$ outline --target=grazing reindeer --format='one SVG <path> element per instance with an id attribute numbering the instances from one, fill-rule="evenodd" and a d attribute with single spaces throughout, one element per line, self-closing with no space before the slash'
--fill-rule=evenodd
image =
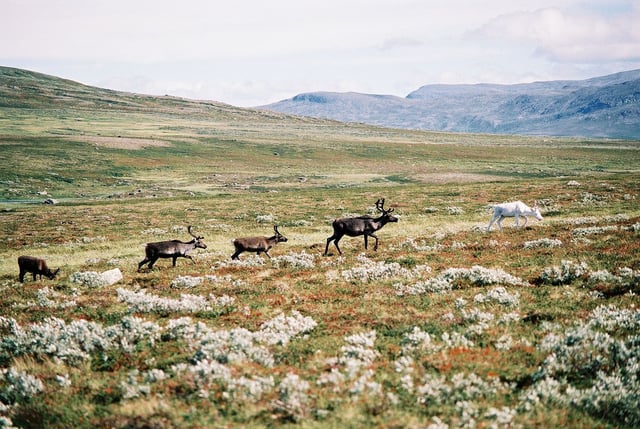
<path id="1" fill-rule="evenodd" d="M 517 229 L 519 226 L 519 217 L 524 217 L 524 222 L 523 227 L 526 226 L 528 220 L 526 216 L 532 216 L 539 221 L 543 219 L 536 201 L 532 208 L 520 201 L 516 201 L 514 202 L 504 203 L 493 206 L 494 211 L 493 216 L 487 228 L 488 232 L 493 224 L 496 220 L 498 226 L 502 231 L 502 221 L 507 217 L 515 217 L 515 225 Z"/>
<path id="2" fill-rule="evenodd" d="M 384 208 L 384 199 L 378 199 L 376 206 L 377 210 L 383 214 L 377 218 L 369 216 L 362 216 L 350 218 L 345 218 L 335 219 L 332 224 L 334 232 L 327 240 L 324 255 L 325 257 L 328 253 L 329 244 L 333 241 L 338 252 L 342 254 L 338 244 L 341 238 L 345 235 L 352 237 L 364 235 L 364 239 L 365 249 L 367 249 L 368 243 L 368 237 L 373 237 L 375 241 L 374 251 L 378 249 L 378 238 L 374 233 L 383 227 L 389 222 L 398 222 L 398 218 L 391 215 L 393 208 L 386 210 Z"/>
<path id="3" fill-rule="evenodd" d="M 28 256 L 18 256 L 19 274 L 19 281 L 24 283 L 24 277 L 26 273 L 33 273 L 33 279 L 35 282 L 37 274 L 38 276 L 39 274 L 41 279 L 43 275 L 53 280 L 59 271 L 61 269 L 59 268 L 53 271 L 47 267 L 45 260 L 36 257 Z"/>
<path id="4" fill-rule="evenodd" d="M 207 247 L 203 241 L 202 241 L 204 237 L 195 235 L 192 233 L 191 226 L 188 226 L 188 232 L 194 238 L 189 242 L 184 242 L 177 240 L 166 241 L 150 243 L 146 243 L 145 251 L 146 257 L 138 265 L 138 272 L 144 264 L 148 263 L 148 267 L 151 271 L 155 262 L 160 258 L 173 258 L 173 267 L 175 267 L 177 258 L 182 257 L 190 259 L 195 265 L 195 260 L 188 254 L 196 248 L 206 249 Z"/>
<path id="5" fill-rule="evenodd" d="M 280 242 L 288 242 L 287 238 L 280 234 L 276 225 L 274 225 L 274 229 L 275 235 L 271 237 L 247 237 L 237 238 L 232 242 L 236 250 L 232 256 L 232 260 L 239 259 L 239 255 L 243 252 L 256 252 L 258 255 L 264 253 L 267 257 L 271 258 L 267 251 Z"/>

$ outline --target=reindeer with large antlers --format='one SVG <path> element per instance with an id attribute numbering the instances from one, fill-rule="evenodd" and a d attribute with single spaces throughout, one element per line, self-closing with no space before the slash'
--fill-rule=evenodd
<path id="1" fill-rule="evenodd" d="M 378 199 L 376 203 L 376 209 L 383 214 L 376 218 L 367 215 L 356 217 L 335 219 L 332 224 L 334 233 L 327 240 L 324 255 L 328 254 L 329 246 L 332 240 L 336 248 L 341 255 L 342 253 L 338 245 L 341 238 L 345 235 L 352 237 L 364 235 L 364 239 L 365 249 L 367 249 L 368 243 L 368 237 L 373 237 L 375 241 L 374 251 L 378 249 L 378 238 L 374 233 L 382 228 L 389 222 L 398 222 L 398 218 L 391 215 L 394 209 L 384 209 L 384 199 Z"/>
<path id="2" fill-rule="evenodd" d="M 151 270 L 156 261 L 160 258 L 173 258 L 173 267 L 175 267 L 177 258 L 182 257 L 190 259 L 195 265 L 195 261 L 189 254 L 196 248 L 206 249 L 207 247 L 203 241 L 204 237 L 202 236 L 197 236 L 192 233 L 192 227 L 188 225 L 188 232 L 194 239 L 188 242 L 184 242 L 177 240 L 166 241 L 150 243 L 146 244 L 145 250 L 146 258 L 138 264 L 138 272 L 144 264 L 148 263 L 148 268 Z"/>

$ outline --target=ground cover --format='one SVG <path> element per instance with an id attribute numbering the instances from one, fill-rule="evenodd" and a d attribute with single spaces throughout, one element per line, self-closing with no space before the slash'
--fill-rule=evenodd
<path id="1" fill-rule="evenodd" d="M 0 68 L 0 353 L 0 427 L 194 427 L 504 427 L 638 427 L 639 351 L 640 226 L 638 142 L 432 133 L 383 129 L 248 111 L 214 103 L 119 94 Z M 374 203 L 381 197 L 400 219 L 379 231 L 380 250 L 364 250 L 361 236 L 341 241 L 342 255 L 322 256 L 333 218 L 376 213 Z M 188 238 L 189 224 L 208 246 L 193 253 L 197 262 L 160 260 L 153 271 L 136 271 L 147 242 Z M 517 230 L 506 219 L 504 231 L 486 231 L 493 204 L 516 199 L 541 205 L 544 220 Z M 243 254 L 239 261 L 231 261 L 233 237 L 271 234 L 274 223 L 289 240 L 270 250 L 271 259 Z M 42 256 L 61 273 L 57 279 L 18 282 L 18 255 Z M 102 273 L 118 269 L 123 279 L 105 285 Z"/>
<path id="2" fill-rule="evenodd" d="M 5 416 L 19 426 L 63 426 L 174 427 L 231 426 L 360 427 L 374 425 L 420 427 L 470 426 L 521 427 L 556 425 L 617 427 L 637 425 L 637 342 L 639 270 L 637 185 L 634 176 L 617 175 L 586 182 L 547 178 L 537 183 L 492 183 L 490 196 L 484 183 L 398 184 L 385 186 L 264 191 L 236 190 L 218 195 L 16 206 L 2 213 L 5 238 L 1 251 L 2 324 L 0 396 Z M 343 255 L 321 256 L 333 217 L 374 211 L 375 198 L 384 196 L 401 220 L 380 230 L 380 250 L 364 252 L 362 239 L 343 239 Z M 187 239 L 186 225 L 191 223 L 209 247 L 196 253 L 197 265 L 181 259 L 175 269 L 164 259 L 150 272 L 136 272 L 145 242 L 174 238 Z M 516 231 L 507 219 L 504 231 L 485 232 L 490 215 L 487 201 L 517 195 L 541 201 L 545 220 Z M 270 233 L 275 223 L 290 240 L 271 250 L 272 260 L 243 255 L 238 263 L 230 261 L 232 237 Z M 61 278 L 18 284 L 15 260 L 20 253 L 44 255 L 53 267 L 62 266 Z M 111 287 L 93 283 L 89 273 L 119 268 L 125 278 Z"/>

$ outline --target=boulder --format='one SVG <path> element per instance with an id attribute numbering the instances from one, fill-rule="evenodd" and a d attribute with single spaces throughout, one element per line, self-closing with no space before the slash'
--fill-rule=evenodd
<path id="1" fill-rule="evenodd" d="M 123 279 L 123 276 L 119 268 L 114 268 L 114 269 L 106 271 L 101 274 L 103 285 L 106 286 L 114 284 L 118 282 Z"/>

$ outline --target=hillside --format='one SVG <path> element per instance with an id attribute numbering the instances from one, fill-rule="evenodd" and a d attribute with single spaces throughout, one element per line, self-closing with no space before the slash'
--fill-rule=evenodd
<path id="1" fill-rule="evenodd" d="M 255 120 L 266 117 L 279 117 L 283 115 L 267 115 L 217 102 L 207 101 L 197 101 L 168 96 L 161 97 L 136 94 L 105 89 L 86 85 L 73 81 L 32 71 L 0 66 L 0 109 L 45 109 L 49 111 L 53 109 L 68 109 L 86 111 L 103 111 L 164 113 L 169 114 L 207 116 L 211 119 L 226 120 L 236 120 L 240 117 Z"/>
<path id="2" fill-rule="evenodd" d="M 636 151 L 635 144 L 612 141 L 588 141 L 503 135 L 447 133 L 384 127 L 289 115 L 261 110 L 244 109 L 215 102 L 190 100 L 168 96 L 156 97 L 107 90 L 33 72 L 0 67 L 0 201 L 42 201 L 47 195 L 57 199 L 128 198 L 207 194 L 246 190 L 259 191 L 290 188 L 346 187 L 374 185 L 378 188 L 399 183 L 418 183 L 513 180 L 523 177 L 544 177 L 603 171 L 603 160 L 613 156 L 611 165 L 616 171 L 636 168 L 627 156 L 620 157 L 617 151 Z M 353 99 L 375 99 L 383 106 L 388 105 L 390 98 L 354 95 Z M 394 99 L 401 108 L 403 99 Z"/>
<path id="3" fill-rule="evenodd" d="M 554 81 L 512 85 L 477 84 L 473 85 L 426 85 L 408 94 L 405 98 L 387 95 L 317 92 L 301 94 L 289 99 L 261 107 L 266 110 L 312 117 L 327 118 L 348 122 L 360 122 L 375 125 L 410 129 L 507 134 L 622 138 L 635 139 L 640 138 L 640 69 L 616 74 L 579 81 Z"/>

